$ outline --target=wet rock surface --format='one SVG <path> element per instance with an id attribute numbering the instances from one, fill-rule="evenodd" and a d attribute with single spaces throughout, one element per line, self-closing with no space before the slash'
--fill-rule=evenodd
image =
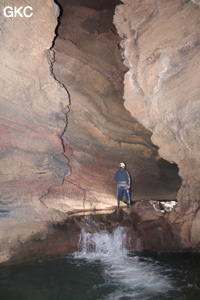
<path id="1" fill-rule="evenodd" d="M 41 227 L 39 233 L 36 227 L 31 236 L 24 236 L 18 237 L 18 243 L 10 250 L 10 257 L 7 263 L 14 263 L 23 261 L 40 259 L 45 257 L 52 256 L 64 255 L 75 251 L 79 251 L 82 247 L 82 243 L 81 234 L 94 234 L 103 231 L 109 232 L 111 236 L 116 228 L 122 227 L 125 234 L 125 245 L 127 249 L 138 251 L 142 251 L 146 250 L 164 252 L 196 251 L 190 247 L 183 247 L 177 233 L 178 228 L 175 223 L 170 223 L 166 217 L 169 211 L 163 209 L 159 211 L 159 202 L 143 200 L 135 202 L 130 208 L 120 208 L 106 213 L 98 212 L 95 214 L 87 214 L 73 215 L 62 221 L 58 221 L 45 223 Z M 102 239 L 102 244 L 105 242 Z"/>

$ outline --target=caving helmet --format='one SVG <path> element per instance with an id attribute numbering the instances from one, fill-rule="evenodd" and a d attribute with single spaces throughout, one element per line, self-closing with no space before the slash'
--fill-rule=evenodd
<path id="1" fill-rule="evenodd" d="M 125 163 L 121 162 L 119 163 L 119 167 L 125 167 Z"/>

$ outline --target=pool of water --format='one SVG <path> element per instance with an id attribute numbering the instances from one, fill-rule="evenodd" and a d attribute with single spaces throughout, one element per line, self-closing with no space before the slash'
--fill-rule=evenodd
<path id="1" fill-rule="evenodd" d="M 127 300 L 131 299 L 138 300 L 163 300 L 167 299 L 172 300 L 200 300 L 200 254 L 194 254 L 184 253 L 164 254 L 147 252 L 139 253 L 125 249 L 124 244 L 124 236 L 123 229 L 117 228 L 113 234 L 103 231 L 95 233 L 87 233 L 83 231 L 80 241 L 80 251 L 61 257 L 9 266 L 0 268 L 0 300 L 90 300 Z"/>

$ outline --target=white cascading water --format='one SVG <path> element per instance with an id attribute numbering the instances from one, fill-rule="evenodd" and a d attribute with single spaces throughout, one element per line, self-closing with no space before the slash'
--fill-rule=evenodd
<path id="1" fill-rule="evenodd" d="M 127 255 L 127 251 L 124 246 L 125 235 L 121 227 L 116 228 L 112 234 L 104 230 L 102 230 L 98 232 L 90 233 L 86 232 L 84 227 L 82 230 L 80 241 L 81 247 L 81 252 L 76 253 L 77 257 L 82 258 L 84 258 L 88 260 L 100 260 L 104 261 L 109 260 L 112 256 L 112 258 L 116 258 L 123 257 Z"/>
<path id="2" fill-rule="evenodd" d="M 145 300 L 152 299 L 161 299 L 162 295 L 173 288 L 172 283 L 169 277 L 170 270 L 164 270 L 157 262 L 152 259 L 136 256 L 138 255 L 131 255 L 125 247 L 125 234 L 122 227 L 118 227 L 111 234 L 104 230 L 99 232 L 91 233 L 86 232 L 83 227 L 80 241 L 81 247 L 80 252 L 74 253 L 74 257 L 78 259 L 84 259 L 89 262 L 100 261 L 103 268 L 103 274 L 105 281 L 112 285 L 117 287 L 115 292 L 106 297 L 106 300 L 129 299 L 141 299 Z"/>

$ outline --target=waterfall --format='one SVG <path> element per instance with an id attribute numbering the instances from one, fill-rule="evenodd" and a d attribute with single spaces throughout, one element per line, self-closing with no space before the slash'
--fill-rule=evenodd
<path id="1" fill-rule="evenodd" d="M 86 232 L 85 227 L 84 228 L 83 226 L 80 241 L 81 252 L 76 252 L 75 254 L 77 258 L 84 258 L 90 260 L 96 260 L 94 259 L 104 260 L 112 258 L 118 258 L 123 257 L 127 255 L 127 251 L 124 245 L 125 245 L 125 234 L 122 229 L 123 228 L 119 227 L 114 230 L 112 234 L 110 233 L 105 230 L 100 230 L 102 231 L 92 233 Z"/>
<path id="2" fill-rule="evenodd" d="M 121 227 L 116 228 L 112 233 L 108 233 L 106 230 L 102 230 L 92 233 L 86 232 L 85 227 L 83 227 L 80 239 L 80 251 L 75 253 L 73 258 L 86 260 L 88 262 L 96 263 L 100 261 L 102 268 L 103 276 L 108 285 L 116 286 L 116 291 L 107 295 L 106 300 L 129 299 L 140 299 L 144 300 L 151 299 L 157 299 L 168 291 L 172 289 L 172 283 L 169 275 L 170 271 L 160 265 L 155 260 L 136 255 L 136 253 L 130 252 L 125 248 L 125 240 L 126 236 L 125 233 Z"/>

